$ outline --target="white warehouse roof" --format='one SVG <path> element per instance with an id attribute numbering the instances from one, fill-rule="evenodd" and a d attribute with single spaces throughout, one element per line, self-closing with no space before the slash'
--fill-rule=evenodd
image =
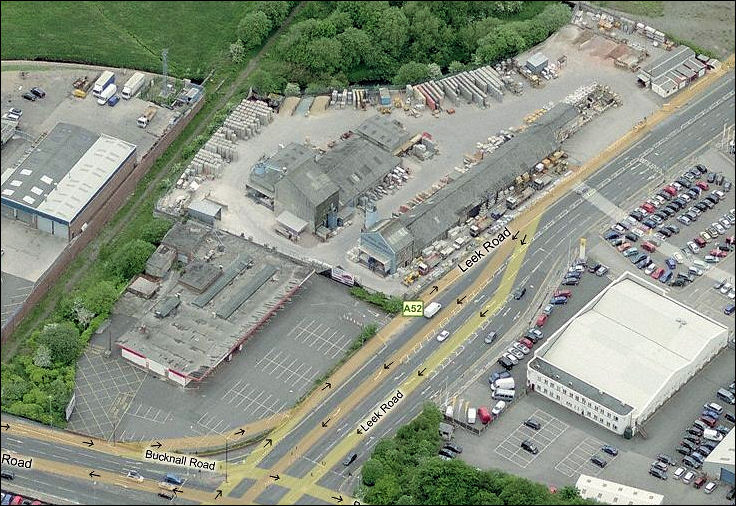
<path id="1" fill-rule="evenodd" d="M 733 427 L 729 432 L 710 454 L 706 457 L 705 462 L 711 464 L 722 467 L 729 467 L 733 469 L 736 462 L 736 439 Z"/>
<path id="2" fill-rule="evenodd" d="M 663 503 L 664 496 L 655 493 L 587 475 L 581 474 L 576 483 L 576 487 L 580 492 L 582 498 L 595 500 L 601 503 L 610 504 L 658 505 Z"/>
<path id="3" fill-rule="evenodd" d="M 663 290 L 627 272 L 610 285 L 553 335 L 536 356 L 595 389 L 633 407 L 636 413 L 648 412 L 650 406 L 659 404 L 663 392 L 681 376 L 691 376 L 688 372 L 694 362 L 726 344 L 727 328 L 665 295 Z M 665 399 L 673 392 L 665 392 Z"/>

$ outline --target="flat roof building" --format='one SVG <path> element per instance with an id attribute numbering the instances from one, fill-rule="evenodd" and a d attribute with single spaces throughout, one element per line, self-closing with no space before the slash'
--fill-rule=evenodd
<path id="1" fill-rule="evenodd" d="M 602 504 L 655 505 L 663 504 L 664 496 L 660 494 L 655 493 L 588 475 L 581 474 L 577 481 L 575 486 L 579 492 L 581 497 L 585 499 L 592 499 Z"/>
<path id="2" fill-rule="evenodd" d="M 716 477 L 725 483 L 728 483 L 733 486 L 734 484 L 735 459 L 736 461 L 735 444 L 736 440 L 733 426 L 730 431 L 709 455 L 705 459 L 703 466 L 703 472 L 712 477 Z"/>
<path id="3" fill-rule="evenodd" d="M 712 319 L 667 296 L 665 291 L 630 273 L 624 273 L 589 302 L 541 346 L 527 365 L 529 388 L 612 431 L 627 436 L 634 434 L 651 415 L 727 344 L 728 329 Z"/>
<path id="4" fill-rule="evenodd" d="M 111 194 L 132 171 L 135 165 L 136 145 L 103 134 L 99 135 L 74 125 L 59 122 L 36 148 L 2 183 L 2 212 L 4 216 L 19 220 L 33 227 L 46 232 L 71 239 L 83 230 Z"/>

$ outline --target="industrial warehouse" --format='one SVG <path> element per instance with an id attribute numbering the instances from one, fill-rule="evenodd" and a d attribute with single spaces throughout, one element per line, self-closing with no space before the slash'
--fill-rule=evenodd
<path id="1" fill-rule="evenodd" d="M 158 249 L 148 261 L 145 274 L 134 280 L 118 304 L 118 310 L 136 323 L 116 341 L 123 357 L 136 365 L 183 386 L 203 380 L 224 360 L 230 360 L 235 352 L 242 350 L 243 344 L 286 303 L 311 275 L 312 270 L 237 237 L 214 231 L 202 225 L 177 223 L 167 234 Z M 171 269 L 176 261 L 185 265 L 181 271 Z"/>
<path id="2" fill-rule="evenodd" d="M 630 437 L 638 432 L 645 421 L 721 350 L 727 345 L 729 328 L 669 297 L 662 291 L 627 271 L 581 309 L 574 317 L 552 334 L 527 365 L 528 386 L 537 392 L 615 433 Z"/>
<path id="3" fill-rule="evenodd" d="M 95 134 L 81 127 L 65 123 L 59 123 L 30 155 L 19 163 L 2 185 L 2 213 L 4 217 L 15 219 L 42 231 L 71 240 L 85 228 L 119 185 L 126 179 L 134 168 L 136 148 L 133 144 L 105 135 Z"/>
<path id="4" fill-rule="evenodd" d="M 288 237 L 296 238 L 305 230 L 323 237 L 331 230 L 337 227 L 354 209 L 363 195 L 374 187 L 402 161 L 396 155 L 404 149 L 411 137 L 399 122 L 389 120 L 381 116 L 374 116 L 361 124 L 356 130 L 322 155 L 303 145 L 292 143 L 252 167 L 246 186 L 252 196 L 274 211 L 281 232 Z"/>

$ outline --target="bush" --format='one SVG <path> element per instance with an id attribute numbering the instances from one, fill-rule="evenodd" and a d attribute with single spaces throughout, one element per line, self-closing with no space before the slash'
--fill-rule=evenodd
<path id="1" fill-rule="evenodd" d="M 414 84 L 426 81 L 430 76 L 430 72 L 427 64 L 415 62 L 412 61 L 405 64 L 400 67 L 393 79 L 393 83 L 397 85 Z"/>
<path id="2" fill-rule="evenodd" d="M 248 51 L 260 45 L 268 35 L 273 27 L 272 22 L 264 12 L 259 10 L 251 12 L 242 18 L 238 26 L 238 36 L 243 45 L 245 50 Z"/>
<path id="3" fill-rule="evenodd" d="M 57 323 L 52 323 L 46 324 L 36 338 L 37 345 L 45 345 L 50 351 L 52 360 L 66 365 L 74 363 L 79 355 L 80 349 L 79 332 L 75 325 L 67 321 Z"/>
<path id="4" fill-rule="evenodd" d="M 390 297 L 380 292 L 371 293 L 361 287 L 356 286 L 350 289 L 350 294 L 359 299 L 374 304 L 390 314 L 397 314 L 402 311 L 403 303 L 402 299 L 395 297 Z"/>
<path id="5" fill-rule="evenodd" d="M 290 82 L 289 81 L 284 88 L 284 94 L 287 96 L 298 96 L 300 93 L 300 89 L 299 84 Z"/>
<path id="6" fill-rule="evenodd" d="M 140 231 L 140 239 L 150 243 L 156 246 L 160 245 L 162 239 L 172 226 L 172 222 L 170 220 L 162 218 L 153 218 L 142 227 Z"/>
<path id="7" fill-rule="evenodd" d="M 92 312 L 94 316 L 102 314 L 109 314 L 113 307 L 119 295 L 119 292 L 111 281 L 101 281 L 86 290 L 83 297 L 83 303 L 86 308 Z"/>
<path id="8" fill-rule="evenodd" d="M 148 242 L 137 238 L 136 240 L 129 242 L 113 253 L 107 263 L 108 272 L 112 275 L 124 281 L 128 281 L 144 270 L 146 261 L 155 250 L 155 246 Z"/>

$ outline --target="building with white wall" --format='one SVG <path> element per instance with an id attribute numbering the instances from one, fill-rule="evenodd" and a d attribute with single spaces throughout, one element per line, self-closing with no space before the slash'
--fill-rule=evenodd
<path id="1" fill-rule="evenodd" d="M 703 472 L 712 478 L 718 479 L 733 486 L 734 484 L 734 475 L 736 455 L 735 446 L 736 439 L 733 427 L 731 430 L 716 447 L 706 458 L 703 464 Z"/>
<path id="2" fill-rule="evenodd" d="M 528 365 L 528 387 L 613 432 L 631 437 L 647 419 L 727 344 L 728 331 L 727 327 L 667 296 L 665 290 L 627 272 L 622 275 L 594 298 L 550 337 L 535 353 Z"/>
<path id="3" fill-rule="evenodd" d="M 664 499 L 663 495 L 587 475 L 581 474 L 576 483 L 576 487 L 579 491 L 580 495 L 585 499 L 592 499 L 600 503 L 609 504 L 626 504 L 649 505 L 658 505 L 663 503 Z"/>

